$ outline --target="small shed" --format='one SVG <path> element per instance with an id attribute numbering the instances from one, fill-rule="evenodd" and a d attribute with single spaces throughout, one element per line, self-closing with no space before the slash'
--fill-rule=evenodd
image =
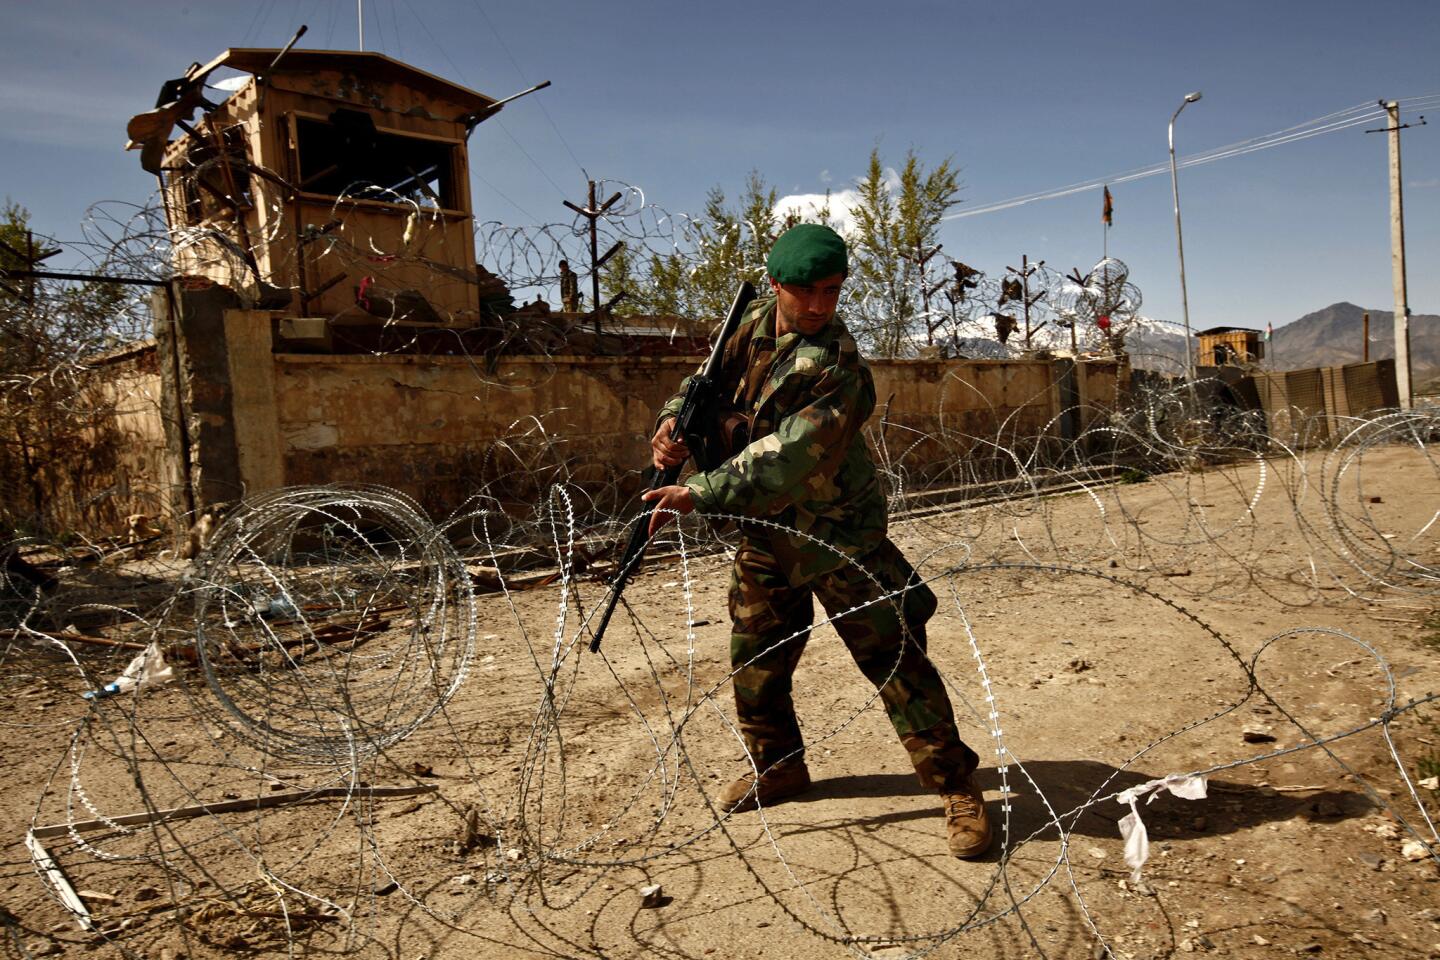
<path id="1" fill-rule="evenodd" d="M 1198 365 L 1216 367 L 1257 362 L 1264 358 L 1264 344 L 1261 330 L 1232 326 L 1218 326 L 1196 333 L 1199 340 Z"/>
<path id="2" fill-rule="evenodd" d="M 420 326 L 462 326 L 475 323 L 480 315 L 466 144 L 471 129 L 499 108 L 497 100 L 378 53 L 328 50 L 232 48 L 163 86 L 156 109 L 131 120 L 131 146 L 142 149 L 142 166 L 160 176 L 177 274 L 202 277 L 249 294 L 257 305 L 290 315 L 344 323 L 380 321 Z M 224 67 L 243 74 L 220 83 L 231 95 L 217 105 L 206 90 L 209 76 Z M 168 139 L 177 126 L 184 136 Z"/>

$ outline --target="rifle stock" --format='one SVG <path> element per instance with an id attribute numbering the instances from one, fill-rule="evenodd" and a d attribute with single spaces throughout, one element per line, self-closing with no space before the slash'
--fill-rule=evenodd
<path id="1" fill-rule="evenodd" d="M 720 386 L 716 381 L 722 365 L 725 345 L 736 330 L 745 311 L 757 293 L 749 281 L 742 281 L 708 359 L 701 372 L 691 377 L 680 409 L 675 418 L 672 436 L 686 443 L 698 462 L 715 459 L 700 452 L 705 442 L 701 425 L 714 408 Z M 604 634 L 626 585 L 643 558 L 649 543 L 649 522 L 653 509 L 646 506 L 636 516 L 617 570 L 609 583 L 610 591 L 599 623 L 592 636 L 590 652 L 597 652 Z M 660 470 L 651 468 L 647 492 L 677 483 L 684 463 Z"/>

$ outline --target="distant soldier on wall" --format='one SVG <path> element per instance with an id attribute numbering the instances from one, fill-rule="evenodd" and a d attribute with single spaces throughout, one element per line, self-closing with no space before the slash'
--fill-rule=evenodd
<path id="1" fill-rule="evenodd" d="M 559 264 L 560 276 L 560 293 L 563 312 L 576 313 L 580 311 L 580 298 L 578 290 L 578 276 L 570 269 L 567 260 L 561 260 Z"/>

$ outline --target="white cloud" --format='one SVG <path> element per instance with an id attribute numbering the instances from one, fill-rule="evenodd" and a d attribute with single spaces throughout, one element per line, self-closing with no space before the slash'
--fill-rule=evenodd
<path id="1" fill-rule="evenodd" d="M 776 209 L 777 215 L 783 217 L 793 211 L 805 218 L 813 218 L 829 204 L 830 220 L 837 225 L 842 233 L 848 234 L 853 231 L 855 225 L 851 209 L 859 199 L 856 190 L 841 190 L 828 195 L 821 193 L 799 194 L 791 194 L 777 200 Z"/>
<path id="2" fill-rule="evenodd" d="M 1423 189 L 1440 187 L 1440 178 L 1430 178 L 1430 179 L 1411 180 L 1407 185 L 1412 188 Z"/>
<path id="3" fill-rule="evenodd" d="M 807 217 L 814 216 L 828 204 L 831 222 L 847 237 L 855 231 L 856 221 L 853 211 L 859 202 L 859 191 L 855 186 L 844 189 L 831 191 L 828 195 L 824 193 L 790 194 L 780 198 L 776 205 L 776 213 L 782 217 L 792 211 Z M 897 170 L 887 167 L 884 172 L 884 184 L 892 195 L 899 193 L 900 179 Z M 828 171 L 822 171 L 822 182 L 828 182 Z"/>

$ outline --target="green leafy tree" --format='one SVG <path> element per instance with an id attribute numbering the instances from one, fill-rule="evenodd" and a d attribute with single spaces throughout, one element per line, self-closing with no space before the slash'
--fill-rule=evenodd
<path id="1" fill-rule="evenodd" d="M 851 244 L 851 283 L 846 319 L 857 338 L 874 354 L 887 357 L 903 356 L 911 350 L 916 333 L 923 333 L 920 306 L 924 287 L 931 282 L 930 271 L 922 271 L 918 261 L 935 245 L 943 214 L 959 202 L 959 172 L 948 159 L 927 171 L 913 150 L 908 151 L 896 185 L 883 166 L 878 150 L 872 150 L 866 175 L 858 186 L 858 202 L 852 211 L 856 225 Z"/>
<path id="2" fill-rule="evenodd" d="M 856 225 L 848 237 L 851 249 L 851 275 L 839 315 L 870 353 L 882 356 L 902 356 L 912 351 L 917 334 L 923 334 L 920 302 L 940 259 L 934 257 L 923 271 L 917 261 L 935 242 L 943 214 L 958 202 L 958 171 L 948 159 L 929 171 L 911 150 L 898 174 L 888 174 L 877 150 L 871 153 L 867 174 L 858 187 L 858 203 L 851 212 Z M 723 188 L 717 185 L 707 193 L 704 211 L 692 221 L 688 247 L 650 255 L 634 299 L 644 312 L 719 319 L 729 306 L 737 283 L 745 278 L 763 289 L 766 259 L 776 237 L 799 222 L 823 223 L 839 230 L 827 190 L 825 205 L 814 211 L 777 213 L 778 192 L 756 171 L 750 171 L 737 203 L 732 206 Z M 634 271 L 637 265 L 631 259 L 624 268 Z"/>
<path id="3" fill-rule="evenodd" d="M 26 264 L 19 254 L 25 252 L 29 241 L 29 212 L 7 197 L 4 204 L 0 209 L 0 269 L 11 270 L 25 269 Z M 17 298 L 16 293 L 22 293 L 26 284 L 19 280 L 4 284 L 11 289 L 0 288 L 0 303 L 8 308 Z"/>
<path id="4" fill-rule="evenodd" d="M 688 259 L 677 250 L 664 254 L 652 254 L 648 267 L 648 278 L 642 295 L 648 311 L 653 314 L 681 316 L 690 315 L 691 292 L 690 287 L 690 265 Z"/>
<path id="5" fill-rule="evenodd" d="M 743 274 L 745 248 L 740 216 L 727 205 L 724 191 L 718 186 L 709 190 L 704 211 L 696 225 L 695 263 L 689 274 L 688 311 L 697 316 L 716 317 L 723 315 L 734 287 Z"/>
<path id="6" fill-rule="evenodd" d="M 758 284 L 763 279 L 766 258 L 781 226 L 775 211 L 778 194 L 757 171 L 750 172 L 737 205 L 731 206 L 723 189 L 717 185 L 708 192 L 703 213 L 694 220 L 691 232 L 692 250 L 653 255 L 649 265 L 648 288 L 654 312 L 710 318 L 722 317 L 733 299 L 736 286 L 743 279 Z"/>
<path id="7" fill-rule="evenodd" d="M 630 316 L 648 312 L 647 298 L 635 275 L 634 256 L 627 242 L 600 267 L 600 284 L 602 303 L 609 302 L 620 294 L 624 293 L 609 312 L 615 316 Z"/>
<path id="8" fill-rule="evenodd" d="M 741 199 L 741 222 L 743 230 L 743 244 L 739 278 L 758 285 L 765 275 L 765 266 L 771 247 L 781 231 L 775 210 L 778 199 L 776 188 L 769 187 L 757 171 L 752 170 L 748 177 L 744 193 Z M 735 284 L 731 283 L 731 296 Z"/>

